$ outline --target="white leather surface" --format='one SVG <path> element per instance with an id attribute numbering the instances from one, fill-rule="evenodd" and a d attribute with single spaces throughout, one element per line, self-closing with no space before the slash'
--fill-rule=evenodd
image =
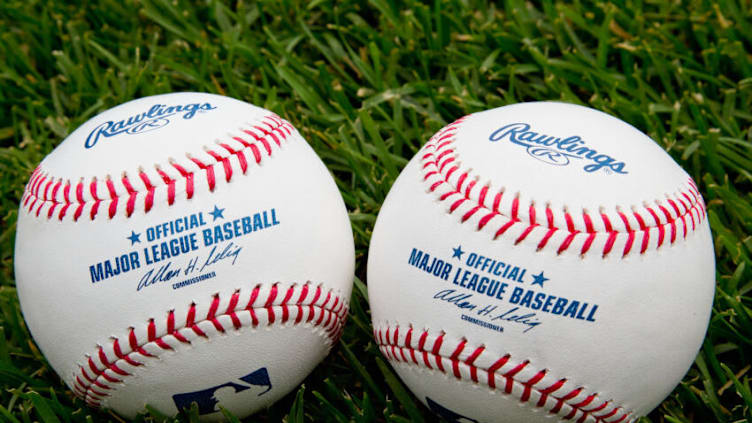
<path id="1" fill-rule="evenodd" d="M 410 326 L 414 331 L 412 345 L 417 346 L 417 337 L 424 329 L 434 336 L 444 333 L 441 355 L 447 358 L 464 339 L 468 344 L 460 360 L 465 360 L 475 347 L 486 347 L 476 365 L 487 368 L 494 362 L 490 357 L 511 356 L 500 374 L 526 361 L 530 363 L 515 376 L 515 392 L 510 395 L 487 387 L 483 375 L 479 387 L 466 376 L 461 382 L 450 374 L 411 362 L 392 363 L 400 376 L 422 402 L 428 397 L 455 412 L 478 421 L 531 422 L 556 420 L 547 412 L 520 400 L 521 384 L 546 369 L 546 377 L 535 386 L 541 389 L 565 377 L 567 381 L 558 396 L 579 387 L 597 396 L 590 409 L 607 401 L 632 412 L 627 422 L 650 411 L 676 386 L 693 361 L 706 331 L 714 289 L 714 256 L 708 223 L 704 220 L 684 238 L 680 228 L 675 242 L 658 245 L 657 229 L 650 230 L 649 248 L 640 254 L 642 236 L 638 227 L 632 253 L 622 256 L 627 236 L 620 233 L 610 254 L 602 255 L 609 234 L 598 233 L 589 252 L 580 255 L 584 235 L 577 237 L 570 248 L 557 255 L 562 238 L 555 234 L 546 246 L 538 251 L 538 244 L 546 230 L 545 206 L 555 209 L 558 228 L 563 227 L 563 209 L 577 216 L 582 209 L 609 214 L 613 223 L 621 222 L 616 212 L 650 204 L 686 187 L 688 176 L 648 138 L 622 122 L 589 109 L 558 103 L 536 103 L 515 105 L 471 115 L 457 126 L 454 157 L 461 167 L 451 179 L 470 169 L 470 179 L 477 176 L 478 186 L 490 184 L 486 205 L 493 199 L 491 193 L 505 186 L 507 198 L 519 194 L 520 220 L 527 220 L 529 205 L 542 208 L 536 213 L 541 222 L 523 241 L 516 242 L 526 224 L 517 224 L 494 240 L 494 235 L 505 220 L 496 216 L 479 231 L 480 211 L 462 223 L 463 216 L 478 204 L 469 200 L 450 213 L 454 197 L 442 202 L 439 193 L 430 191 L 421 159 L 430 150 L 422 149 L 404 170 L 392 188 L 379 214 L 369 250 L 368 283 L 374 328 L 378 331 L 398 327 L 401 339 Z M 581 135 L 591 147 L 624 160 L 628 174 L 582 171 L 582 161 L 574 160 L 567 166 L 557 166 L 531 158 L 522 147 L 505 141 L 489 142 L 489 133 L 510 122 L 524 122 L 557 136 Z M 521 282 L 495 277 L 508 284 L 502 300 L 453 284 L 456 269 L 468 269 L 467 260 L 471 252 L 527 270 Z M 539 322 L 536 326 L 490 318 L 516 307 L 511 302 L 514 287 L 589 304 L 585 318 L 596 304 L 593 322 L 521 307 L 518 314 L 533 313 L 527 320 Z M 445 280 L 409 262 L 413 249 L 441 260 L 452 265 L 450 276 Z M 434 298 L 447 288 L 469 296 L 462 300 L 477 307 L 459 308 L 459 304 Z M 502 327 L 502 332 L 463 320 L 462 314 Z M 540 271 L 547 279 L 542 286 L 531 284 Z M 493 314 L 477 315 L 485 306 L 495 307 Z M 464 252 L 460 259 L 452 256 L 457 246 Z M 503 202 L 499 208 L 503 215 L 509 208 Z M 475 270 L 482 277 L 490 274 Z"/>
<path id="2" fill-rule="evenodd" d="M 31 212 L 23 204 L 19 212 L 15 256 L 17 285 L 23 313 L 35 341 L 59 375 L 70 385 L 89 354 L 96 356 L 98 346 L 111 347 L 114 336 L 127 348 L 129 328 L 134 327 L 140 343 L 147 337 L 147 322 L 154 318 L 159 334 L 165 334 L 168 312 L 173 309 L 176 326 L 184 325 L 191 303 L 196 303 L 196 322 L 206 317 L 215 294 L 222 300 L 217 314 L 224 312 L 233 293 L 240 290 L 240 308 L 245 307 L 254 286 L 260 286 L 258 305 L 263 306 L 273 283 L 322 285 L 322 292 L 349 302 L 354 266 L 354 249 L 349 220 L 340 193 L 324 165 L 296 130 L 278 145 L 270 137 L 271 157 L 259 145 L 263 158 L 258 165 L 247 148 L 247 172 L 242 175 L 238 157 L 217 145 L 218 140 L 240 150 L 244 147 L 231 139 L 238 135 L 252 143 L 253 138 L 240 130 L 257 124 L 270 112 L 236 100 L 209 94 L 179 93 L 138 99 L 104 112 L 74 132 L 40 164 L 40 170 L 54 181 L 72 179 L 71 199 L 77 182 L 84 179 L 86 207 L 77 222 L 72 219 L 76 205 L 70 207 L 62 220 L 58 219 L 59 204 L 50 219 L 46 214 L 51 204 L 38 202 Z M 247 328 L 194 346 L 180 346 L 168 357 L 139 370 L 138 375 L 124 378 L 122 389 L 113 389 L 108 400 L 114 409 L 130 417 L 149 402 L 170 415 L 176 410 L 169 397 L 176 392 L 225 383 L 263 365 L 268 368 L 276 390 L 258 401 L 247 397 L 243 406 L 232 406 L 241 416 L 281 396 L 297 385 L 328 351 L 331 341 L 317 334 L 313 324 L 281 329 L 278 316 L 275 325 L 260 331 Z M 83 145 L 92 128 L 148 110 L 153 104 L 194 104 L 210 103 L 213 109 L 185 119 L 176 113 L 166 125 L 150 131 L 102 138 L 90 149 Z M 266 212 L 266 227 L 206 246 L 203 231 L 236 219 Z M 149 265 L 143 250 L 189 233 L 196 233 L 196 250 Z M 89 266 L 133 252 L 138 255 L 140 267 L 93 283 Z M 148 242 L 147 228 L 200 213 L 202 226 Z M 116 182 L 125 174 L 139 193 L 132 216 L 127 217 L 128 192 L 118 183 L 119 199 L 115 216 L 107 216 L 110 202 L 105 180 L 109 177 Z M 230 249 L 240 252 L 187 275 L 191 260 L 199 259 L 198 266 L 207 261 L 215 244 Z M 141 279 L 170 261 L 170 270 L 181 270 L 174 278 L 137 289 Z M 185 180 L 169 163 L 174 160 L 193 173 L 195 192 L 188 200 Z M 147 174 L 156 187 L 152 209 L 146 212 L 145 185 L 138 176 L 139 169 Z M 177 180 L 174 204 L 168 205 L 168 189 L 156 171 L 157 167 Z M 215 166 L 215 186 L 211 193 L 206 172 L 191 163 L 189 156 Z M 89 218 L 92 205 L 89 183 L 97 177 L 99 198 L 103 200 L 94 219 Z M 206 153 L 207 148 L 229 158 L 234 171 L 229 183 L 222 165 Z M 172 284 L 214 271 L 213 277 L 175 290 Z M 140 235 L 140 242 L 129 241 L 132 231 Z M 215 206 L 222 210 L 223 217 L 212 217 Z M 280 292 L 275 304 L 279 304 L 285 292 Z M 278 223 L 273 225 L 272 208 Z"/>

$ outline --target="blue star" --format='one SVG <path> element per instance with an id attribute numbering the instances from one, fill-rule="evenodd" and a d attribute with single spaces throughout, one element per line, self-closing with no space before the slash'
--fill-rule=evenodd
<path id="1" fill-rule="evenodd" d="M 461 248 L 461 245 L 456 248 L 453 248 L 453 254 L 452 258 L 457 258 L 461 260 L 461 257 L 464 252 Z"/>
<path id="2" fill-rule="evenodd" d="M 213 216 L 213 221 L 215 221 L 219 218 L 224 218 L 223 213 L 225 209 L 223 207 L 222 209 L 218 208 L 215 204 L 214 210 L 208 213 Z"/>
<path id="3" fill-rule="evenodd" d="M 542 284 L 549 279 L 544 276 L 544 272 L 542 271 L 537 275 L 533 275 L 534 280 L 531 284 L 531 285 L 535 285 L 537 284 L 541 286 L 541 287 L 545 286 Z"/>
<path id="4" fill-rule="evenodd" d="M 131 235 L 128 237 L 126 237 L 127 239 L 131 241 L 131 245 L 133 245 L 137 242 L 140 243 L 140 233 L 135 233 L 135 231 L 132 231 Z"/>

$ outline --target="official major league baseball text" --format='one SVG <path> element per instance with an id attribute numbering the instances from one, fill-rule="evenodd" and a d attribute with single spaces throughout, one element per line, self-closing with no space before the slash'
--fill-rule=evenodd
<path id="1" fill-rule="evenodd" d="M 240 418 L 269 405 L 297 386 L 338 341 L 346 318 L 354 267 L 354 247 L 348 216 L 336 185 L 321 161 L 291 124 L 268 111 L 228 97 L 199 93 L 175 93 L 137 99 L 101 113 L 71 133 L 35 170 L 26 188 L 19 211 L 15 257 L 18 293 L 26 323 L 48 361 L 74 392 L 92 406 L 112 409 L 130 419 L 150 405 L 169 416 L 196 402 L 202 419 L 222 419 L 221 406 Z"/>
<path id="2" fill-rule="evenodd" d="M 518 104 L 469 115 L 443 128 L 428 141 L 400 174 L 381 209 L 371 241 L 368 265 L 368 285 L 376 343 L 405 383 L 432 410 L 450 421 L 487 422 L 541 422 L 554 420 L 599 423 L 632 423 L 655 407 L 672 390 L 689 368 L 702 342 L 712 304 L 715 271 L 712 242 L 701 195 L 691 178 L 647 136 L 616 118 L 585 107 L 561 103 L 541 102 Z"/>

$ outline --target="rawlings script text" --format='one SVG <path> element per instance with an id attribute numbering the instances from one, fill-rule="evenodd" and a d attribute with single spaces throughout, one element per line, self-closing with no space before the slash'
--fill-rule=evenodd
<path id="1" fill-rule="evenodd" d="M 101 138 L 109 138 L 123 133 L 134 134 L 158 129 L 165 126 L 170 123 L 169 117 L 182 113 L 182 118 L 188 120 L 193 118 L 197 112 L 203 113 L 217 108 L 209 103 L 193 103 L 191 104 L 177 105 L 169 106 L 161 104 L 156 104 L 146 111 L 118 121 L 107 121 L 102 123 L 92 130 L 86 139 L 85 146 L 88 149 L 94 147 Z"/>
<path id="2" fill-rule="evenodd" d="M 531 130 L 531 126 L 526 123 L 512 123 L 503 126 L 493 132 L 489 137 L 490 142 L 502 141 L 506 138 L 513 143 L 525 147 L 529 155 L 539 160 L 553 165 L 564 166 L 569 164 L 570 159 L 586 159 L 593 162 L 584 166 L 584 170 L 589 173 L 605 168 L 615 173 L 624 174 L 628 173 L 624 168 L 626 164 L 606 154 L 601 153 L 585 145 L 585 141 L 579 135 L 572 135 L 564 138 L 556 137 Z"/>

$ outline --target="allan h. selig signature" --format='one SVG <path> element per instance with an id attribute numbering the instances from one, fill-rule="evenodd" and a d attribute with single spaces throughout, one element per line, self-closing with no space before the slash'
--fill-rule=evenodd
<path id="1" fill-rule="evenodd" d="M 242 250 L 242 247 L 230 241 L 220 250 L 221 246 L 215 245 L 209 253 L 205 260 L 201 261 L 199 256 L 190 259 L 185 269 L 174 266 L 172 261 L 166 263 L 157 268 L 152 268 L 145 273 L 139 282 L 137 287 L 137 291 L 160 283 L 169 281 L 180 276 L 186 276 L 195 272 L 202 273 L 215 264 L 232 259 L 231 265 L 234 265 Z"/>
<path id="2" fill-rule="evenodd" d="M 488 318 L 490 322 L 498 323 L 507 322 L 521 324 L 527 327 L 523 332 L 528 332 L 543 323 L 537 319 L 537 314 L 533 312 L 524 312 L 517 306 L 507 309 L 500 309 L 494 305 L 487 305 L 481 308 L 478 304 L 474 302 L 473 294 L 468 294 L 460 292 L 454 289 L 445 289 L 438 292 L 433 296 L 434 300 L 445 302 L 454 306 L 466 312 L 474 311 L 477 316 Z"/>

